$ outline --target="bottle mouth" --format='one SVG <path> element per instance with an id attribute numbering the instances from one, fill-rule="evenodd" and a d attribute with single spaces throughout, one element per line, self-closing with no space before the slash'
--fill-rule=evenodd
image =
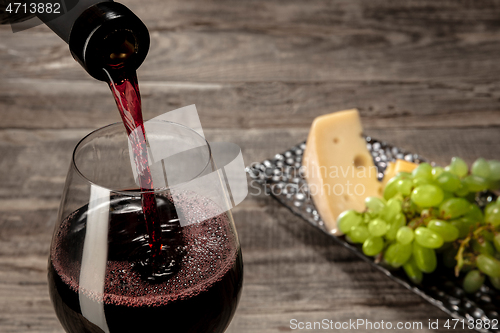
<path id="1" fill-rule="evenodd" d="M 104 82 L 107 78 L 103 68 L 109 71 L 118 70 L 135 71 L 142 63 L 146 57 L 149 50 L 150 40 L 148 29 L 136 15 L 126 7 L 119 3 L 109 1 L 96 4 L 85 10 L 75 22 L 71 31 L 69 42 L 70 50 L 73 56 L 91 76 Z"/>
<path id="2" fill-rule="evenodd" d="M 121 30 L 119 31 L 115 31 L 110 34 L 106 38 L 103 42 L 103 46 L 104 45 L 102 50 L 103 62 L 108 64 L 107 68 L 123 68 L 129 59 L 134 56 L 135 53 L 138 48 L 138 42 L 133 33 L 133 32 L 126 30 Z"/>

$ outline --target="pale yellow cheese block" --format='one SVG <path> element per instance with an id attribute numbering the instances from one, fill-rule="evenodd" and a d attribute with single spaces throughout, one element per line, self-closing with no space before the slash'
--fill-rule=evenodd
<path id="1" fill-rule="evenodd" d="M 384 187 L 390 179 L 397 175 L 400 172 L 407 172 L 411 173 L 417 166 L 417 164 L 400 159 L 398 159 L 394 162 L 389 162 L 385 171 L 384 177 L 382 183 Z"/>
<path id="2" fill-rule="evenodd" d="M 310 192 L 315 205 L 326 227 L 334 234 L 341 234 L 337 227 L 337 217 L 345 210 L 353 209 L 362 212 L 365 208 L 364 199 L 369 196 L 382 197 L 382 185 L 377 178 L 377 170 L 367 149 L 365 140 L 362 135 L 362 127 L 357 109 L 352 109 L 321 116 L 314 120 L 307 140 L 303 160 L 303 165 Z"/>

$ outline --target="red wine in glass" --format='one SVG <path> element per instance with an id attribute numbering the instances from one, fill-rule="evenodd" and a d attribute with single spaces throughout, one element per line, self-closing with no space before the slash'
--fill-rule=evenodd
<path id="1" fill-rule="evenodd" d="M 241 254 L 226 214 L 222 214 L 201 222 L 177 229 L 178 217 L 173 204 L 168 197 L 156 196 L 158 215 L 163 226 L 162 240 L 167 243 L 170 238 L 170 251 L 174 252 L 180 268 L 171 278 L 159 282 L 151 283 L 141 275 L 141 260 L 149 248 L 146 227 L 143 222 L 141 198 L 117 197 L 111 199 L 109 226 L 109 251 L 103 302 L 107 325 L 110 332 L 174 332 L 179 333 L 224 332 L 236 309 L 242 284 L 243 272 Z M 92 291 L 81 290 L 78 285 L 79 258 L 69 257 L 68 253 L 79 253 L 78 248 L 83 246 L 87 217 L 86 205 L 64 220 L 54 237 L 49 268 L 49 289 L 58 318 L 65 329 L 69 332 L 103 332 L 100 328 L 89 321 L 80 313 L 79 292 L 92 299 Z M 187 200 L 183 202 L 192 209 L 206 207 L 207 203 L 202 200 Z M 174 239 L 182 239 L 184 244 L 177 244 Z"/>

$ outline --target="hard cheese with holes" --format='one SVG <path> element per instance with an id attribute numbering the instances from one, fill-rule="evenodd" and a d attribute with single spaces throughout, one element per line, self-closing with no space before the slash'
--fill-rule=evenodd
<path id="1" fill-rule="evenodd" d="M 307 141 L 303 159 L 303 165 L 311 196 L 318 211 L 328 230 L 337 235 L 342 234 L 337 227 L 337 217 L 346 210 L 352 209 L 362 212 L 365 208 L 364 201 L 366 197 L 373 196 L 382 197 L 382 186 L 377 177 L 377 170 L 366 146 L 366 142 L 362 134 L 362 127 L 357 109 L 352 109 L 317 117 L 313 123 Z"/>

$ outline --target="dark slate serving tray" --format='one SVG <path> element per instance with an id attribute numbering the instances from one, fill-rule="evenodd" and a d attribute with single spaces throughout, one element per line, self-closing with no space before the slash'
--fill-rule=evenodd
<path id="1" fill-rule="evenodd" d="M 402 269 L 394 270 L 380 263 L 376 263 L 372 257 L 365 256 L 359 246 L 347 242 L 343 236 L 335 236 L 328 231 L 320 217 L 308 192 L 307 183 L 299 171 L 306 143 L 303 142 L 260 163 L 256 163 L 246 168 L 250 178 L 265 187 L 266 192 L 294 213 L 326 234 L 377 269 L 389 278 L 412 291 L 454 318 L 465 321 L 466 328 L 469 320 L 497 320 L 497 329 L 484 329 L 474 328 L 479 332 L 500 332 L 500 292 L 487 285 L 483 285 L 476 294 L 466 294 L 461 286 L 461 280 L 455 277 L 452 270 L 441 268 L 430 274 L 424 274 L 424 279 L 421 285 L 415 284 L 408 279 Z M 366 136 L 367 147 L 370 152 L 377 167 L 379 180 L 383 178 L 387 162 L 402 159 L 417 163 L 426 161 L 423 157 Z M 480 199 L 484 205 L 495 198 L 493 194 L 485 194 Z M 461 323 L 456 327 L 461 327 Z"/>

